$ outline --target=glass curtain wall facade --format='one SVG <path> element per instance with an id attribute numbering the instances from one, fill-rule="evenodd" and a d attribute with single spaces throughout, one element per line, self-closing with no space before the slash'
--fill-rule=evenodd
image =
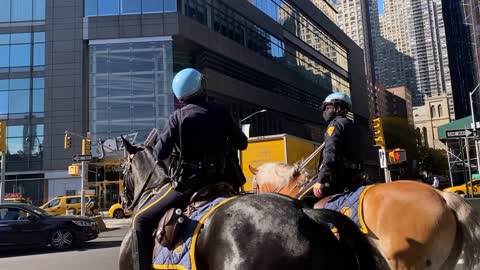
<path id="1" fill-rule="evenodd" d="M 44 116 L 44 97 L 45 85 L 44 78 L 25 78 L 21 79 L 10 79 L 0 80 L 0 119 L 20 119 L 29 118 L 30 116 L 39 118 Z"/>
<path id="2" fill-rule="evenodd" d="M 163 127 L 174 108 L 174 101 L 171 92 L 171 81 L 173 77 L 172 41 L 168 37 L 162 40 L 152 41 L 144 41 L 144 39 L 134 39 L 127 41 L 115 40 L 115 43 L 97 43 L 91 42 L 90 47 L 89 118 L 90 128 L 93 138 L 113 138 L 123 134 L 138 132 L 137 142 L 144 141 L 153 127 Z"/>
<path id="3" fill-rule="evenodd" d="M 170 12 L 176 12 L 176 0 L 85 0 L 85 16 L 107 16 L 118 15 L 141 14 L 155 13 Z"/>
<path id="4" fill-rule="evenodd" d="M 0 34 L 0 73 L 17 72 L 27 72 L 33 70 L 35 71 L 44 70 L 45 60 L 45 32 L 36 32 L 34 33 L 22 33 Z"/>
<path id="5" fill-rule="evenodd" d="M 5 22 L 33 21 L 41 20 L 45 20 L 45 0 L 0 0 L 0 23 Z"/>
<path id="6" fill-rule="evenodd" d="M 292 70 L 296 71 L 305 78 L 320 86 L 324 89 L 331 92 L 342 92 L 350 94 L 350 84 L 346 79 L 332 72 L 318 60 L 302 52 L 295 47 L 268 32 L 264 29 L 256 25 L 247 18 L 226 5 L 222 1 L 216 0 L 182 0 L 181 12 L 185 15 L 208 27 L 265 57 L 269 58 L 282 64 Z M 339 58 L 342 54 L 337 54 Z"/>
<path id="7" fill-rule="evenodd" d="M 7 126 L 7 147 L 6 168 L 7 172 L 12 172 L 30 170 L 42 170 L 43 158 L 44 130 L 44 124 L 39 124 L 37 125 L 23 125 Z"/>

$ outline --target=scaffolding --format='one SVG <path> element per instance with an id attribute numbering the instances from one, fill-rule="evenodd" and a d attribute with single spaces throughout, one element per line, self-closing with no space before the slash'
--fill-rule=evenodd
<path id="1" fill-rule="evenodd" d="M 462 184 L 469 185 L 470 189 L 466 189 L 467 194 L 464 195 L 468 196 L 474 196 L 468 191 L 473 190 L 472 179 L 472 173 L 478 172 L 478 167 L 477 169 L 475 142 L 474 138 L 456 138 L 454 139 L 447 139 L 446 142 L 447 151 L 447 155 L 451 186 Z"/>

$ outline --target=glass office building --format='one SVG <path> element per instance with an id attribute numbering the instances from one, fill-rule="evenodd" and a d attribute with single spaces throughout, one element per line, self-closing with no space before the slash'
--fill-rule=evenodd
<path id="1" fill-rule="evenodd" d="M 321 103 L 330 92 L 344 92 L 352 95 L 355 122 L 367 123 L 368 107 L 362 50 L 309 1 L 263 0 L 230 1 L 224 0 L 82 0 L 60 1 L 30 0 L 0 0 L 0 4 L 3 8 L 0 12 L 0 119 L 8 122 L 7 193 L 21 192 L 38 203 L 57 195 L 78 193 L 80 186 L 79 178 L 67 176 L 67 166 L 72 164 L 72 156 L 80 153 L 81 139 L 72 134 L 72 149 L 62 149 L 65 130 L 82 136 L 91 135 L 93 145 L 104 145 L 104 156 L 121 156 L 122 146 L 114 139 L 121 135 L 135 134 L 135 143 L 142 143 L 152 128 L 162 129 L 171 112 L 182 105 L 171 94 L 171 80 L 178 71 L 186 67 L 195 67 L 205 74 L 209 99 L 227 106 L 236 118 L 240 119 L 258 110 L 266 108 L 267 112 L 250 118 L 251 136 L 286 133 L 313 140 L 322 140 L 325 124 L 321 118 Z M 121 179 L 117 163 L 101 159 L 90 165 L 87 189 L 95 189 L 103 207 L 116 202 Z"/>

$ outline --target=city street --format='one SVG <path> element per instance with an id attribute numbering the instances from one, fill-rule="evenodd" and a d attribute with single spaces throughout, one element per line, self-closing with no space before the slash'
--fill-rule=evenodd
<path id="1" fill-rule="evenodd" d="M 97 239 L 87 243 L 83 246 L 75 249 L 64 252 L 53 252 L 48 249 L 38 250 L 19 250 L 0 254 L 0 270 L 24 269 L 47 270 L 57 269 L 60 270 L 88 270 L 118 270 L 117 259 L 120 245 L 123 238 L 127 231 L 128 227 L 124 226 L 123 227 L 101 233 Z"/>
<path id="2" fill-rule="evenodd" d="M 0 270 L 22 269 L 51 270 L 54 268 L 60 270 L 68 269 L 69 270 L 118 270 L 117 258 L 121 242 L 128 228 L 124 226 L 110 231 L 101 233 L 96 240 L 86 243 L 83 247 L 64 252 L 52 252 L 48 249 L 40 250 L 21 250 L 13 252 L 2 253 L 0 257 Z M 460 263 L 455 270 L 466 270 Z"/>

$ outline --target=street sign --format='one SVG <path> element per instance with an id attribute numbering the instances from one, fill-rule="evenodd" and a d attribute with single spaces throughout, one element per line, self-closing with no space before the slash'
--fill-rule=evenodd
<path id="1" fill-rule="evenodd" d="M 72 157 L 73 161 L 78 162 L 87 161 L 91 161 L 93 159 L 92 155 L 75 155 Z"/>
<path id="2" fill-rule="evenodd" d="M 380 148 L 379 151 L 379 155 L 380 167 L 383 168 L 387 168 L 387 157 L 385 151 L 385 149 L 384 148 Z"/>
<path id="3" fill-rule="evenodd" d="M 450 130 L 446 131 L 446 138 L 459 138 L 472 137 L 473 135 L 473 129 L 464 129 L 460 130 Z"/>

